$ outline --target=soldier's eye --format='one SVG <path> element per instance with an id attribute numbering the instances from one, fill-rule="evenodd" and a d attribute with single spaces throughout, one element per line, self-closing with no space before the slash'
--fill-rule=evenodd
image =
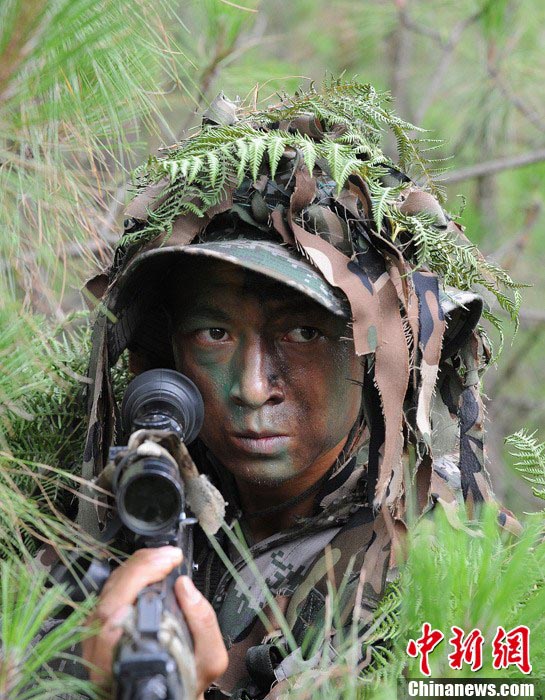
<path id="1" fill-rule="evenodd" d="M 306 343 L 310 342 L 314 340 L 320 335 L 320 331 L 318 329 L 311 327 L 299 327 L 291 330 L 285 334 L 284 339 L 289 342 L 300 343 Z"/>
<path id="2" fill-rule="evenodd" d="M 208 344 L 227 340 L 229 336 L 226 330 L 221 328 L 207 328 L 196 331 L 195 338 L 199 341 L 203 343 L 208 343 Z"/>

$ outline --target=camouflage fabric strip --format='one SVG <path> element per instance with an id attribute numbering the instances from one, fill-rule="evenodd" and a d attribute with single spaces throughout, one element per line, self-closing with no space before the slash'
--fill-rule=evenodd
<path id="1" fill-rule="evenodd" d="M 358 199 L 363 209 L 363 215 L 366 220 L 372 215 L 372 204 L 368 186 L 364 179 L 359 175 L 353 174 L 350 175 L 346 186 L 351 193 Z"/>
<path id="2" fill-rule="evenodd" d="M 321 271 L 327 281 L 333 286 L 341 289 L 346 295 L 350 304 L 353 318 L 353 334 L 356 353 L 362 355 L 375 351 L 375 341 L 377 336 L 376 327 L 378 320 L 378 298 L 358 278 L 349 268 L 350 258 L 339 252 L 329 243 L 318 236 L 307 231 L 294 221 L 295 214 L 312 201 L 315 191 L 315 180 L 310 176 L 306 167 L 302 166 L 296 172 L 296 184 L 288 216 L 298 249 Z"/>
<path id="3" fill-rule="evenodd" d="M 474 477 L 484 469 L 484 445 L 483 406 L 479 391 L 479 340 L 475 332 L 461 352 L 466 369 L 463 388 L 460 398 L 459 412 L 460 424 L 460 459 L 459 466 L 461 474 L 461 484 L 464 497 L 471 507 L 472 502 L 481 502 L 490 500 L 489 487 L 485 480 L 480 482 Z"/>
<path id="4" fill-rule="evenodd" d="M 87 399 L 89 420 L 83 457 L 82 474 L 83 478 L 90 481 L 100 473 L 106 464 L 106 452 L 114 433 L 114 413 L 112 392 L 108 369 L 107 332 L 107 317 L 99 310 L 93 334 L 89 370 L 88 375 L 92 380 Z M 77 521 L 84 531 L 97 539 L 100 535 L 99 522 L 95 506 L 88 499 L 80 499 L 78 511 Z"/>
<path id="5" fill-rule="evenodd" d="M 278 127 L 280 130 L 291 131 L 295 131 L 316 141 L 322 141 L 324 134 L 323 128 L 319 120 L 314 115 L 308 114 L 306 115 L 301 115 L 290 120 L 284 120 L 279 123 Z"/>
<path id="6" fill-rule="evenodd" d="M 329 243 L 342 253 L 350 257 L 354 254 L 353 246 L 350 233 L 347 222 L 330 209 L 317 204 L 312 204 L 304 209 L 305 226 L 310 229 L 313 233 Z"/>
<path id="7" fill-rule="evenodd" d="M 412 274 L 419 305 L 420 332 L 418 342 L 420 353 L 420 388 L 417 409 L 416 424 L 426 445 L 431 446 L 431 432 L 430 413 L 432 397 L 438 374 L 443 338 L 445 330 L 445 322 L 444 315 L 439 302 L 439 284 L 436 275 L 428 272 L 416 271 Z"/>
<path id="8" fill-rule="evenodd" d="M 361 201 L 356 192 L 356 187 L 351 183 L 347 184 L 348 189 L 343 189 L 340 194 L 335 196 L 335 201 L 347 211 L 355 220 L 359 220 L 361 215 L 357 204 Z"/>
<path id="9" fill-rule="evenodd" d="M 347 609 L 353 609 L 358 621 L 364 624 L 370 623 L 373 617 L 373 612 L 382 596 L 386 582 L 386 578 L 390 563 L 391 555 L 392 538 L 384 514 L 380 511 L 375 520 L 373 526 L 373 539 L 366 551 L 364 560 L 360 570 L 359 583 L 355 596 L 354 604 Z"/>
<path id="10" fill-rule="evenodd" d="M 169 178 L 165 177 L 160 180 L 156 183 L 150 185 L 137 195 L 132 200 L 126 208 L 124 213 L 126 217 L 135 219 L 139 221 L 147 221 L 149 217 L 150 212 L 159 207 L 161 203 L 165 201 L 170 183 Z"/>
<path id="11" fill-rule="evenodd" d="M 380 307 L 380 323 L 379 342 L 375 355 L 375 381 L 380 394 L 385 426 L 385 436 L 374 502 L 376 506 L 385 503 L 390 506 L 394 507 L 403 493 L 401 458 L 404 441 L 402 432 L 403 416 L 403 404 L 409 380 L 409 354 L 401 317 L 399 311 L 398 297 L 389 275 L 378 294 Z"/>
<path id="12" fill-rule="evenodd" d="M 286 223 L 283 210 L 278 206 L 271 214 L 271 220 L 274 228 L 286 244 L 291 245 L 295 245 L 293 233 L 289 228 Z"/>
<path id="13" fill-rule="evenodd" d="M 218 204 L 206 211 L 203 217 L 199 217 L 195 213 L 191 212 L 179 217 L 174 221 L 171 232 L 165 232 L 154 239 L 148 244 L 142 247 L 139 254 L 145 251 L 155 249 L 164 246 L 184 246 L 190 244 L 198 234 L 204 230 L 214 217 L 232 208 L 233 204 L 233 190 L 227 192 L 224 198 Z"/>
<path id="14" fill-rule="evenodd" d="M 417 372 L 416 351 L 418 344 L 420 323 L 418 298 L 415 291 L 413 279 L 413 269 L 404 259 L 397 247 L 390 241 L 376 234 L 371 231 L 371 240 L 384 258 L 390 279 L 395 288 L 400 303 L 404 312 L 404 316 L 402 320 L 406 337 L 406 342 L 410 355 L 410 365 L 413 370 L 413 383 L 415 388 L 419 385 L 419 380 Z"/>
<path id="15" fill-rule="evenodd" d="M 403 319 L 406 338 L 406 342 L 410 356 L 409 360 L 412 373 L 413 388 L 416 388 L 418 384 L 418 369 L 416 357 L 416 353 L 418 345 L 419 331 L 419 308 L 418 299 L 412 281 L 412 270 L 408 263 L 404 263 L 401 272 L 398 265 L 391 265 L 389 268 L 389 274 L 397 293 L 398 297 L 404 308 L 405 314 Z"/>

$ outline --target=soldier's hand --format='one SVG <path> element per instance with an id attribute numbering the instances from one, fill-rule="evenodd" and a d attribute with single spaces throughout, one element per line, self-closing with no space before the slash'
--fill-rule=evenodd
<path id="1" fill-rule="evenodd" d="M 122 565 L 112 573 L 105 585 L 96 607 L 86 624 L 100 627 L 97 634 L 83 642 L 83 657 L 90 665 L 90 677 L 92 681 L 106 687 L 110 685 L 114 650 L 122 634 L 121 624 L 134 603 L 139 592 L 146 586 L 161 580 L 182 561 L 181 549 L 173 547 L 138 550 Z M 189 577 L 183 576 L 176 581 L 175 592 L 194 640 L 197 680 L 197 690 L 200 697 L 206 688 L 227 670 L 228 659 L 215 614 L 210 604 L 195 587 Z"/>

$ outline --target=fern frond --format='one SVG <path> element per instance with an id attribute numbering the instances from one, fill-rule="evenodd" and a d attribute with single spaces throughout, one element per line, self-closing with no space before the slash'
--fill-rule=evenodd
<path id="1" fill-rule="evenodd" d="M 496 363 L 502 352 L 504 347 L 505 335 L 502 320 L 486 309 L 483 309 L 483 318 L 487 320 L 497 331 L 499 339 L 497 350 L 494 346 L 491 359 L 491 363 Z M 487 339 L 491 347 L 493 346 L 490 339 L 487 335 Z M 481 332 L 484 332 L 484 329 L 480 328 Z"/>
<path id="2" fill-rule="evenodd" d="M 193 155 L 188 159 L 189 163 L 187 171 L 187 181 L 190 185 L 194 181 L 197 176 L 203 165 L 203 158 L 197 155 Z M 209 153 L 205 155 L 209 156 Z"/>
<path id="3" fill-rule="evenodd" d="M 385 218 L 392 218 L 392 207 L 396 205 L 400 194 L 406 185 L 395 186 L 397 187 L 388 186 L 384 186 L 378 179 L 370 178 L 368 183 L 371 197 L 373 217 L 375 222 L 377 234 L 382 231 L 382 225 Z"/>
<path id="4" fill-rule="evenodd" d="M 515 463 L 515 467 L 522 475 L 525 480 L 531 483 L 540 486 L 545 487 L 545 443 L 539 443 L 535 437 L 536 433 L 529 433 L 524 430 L 521 430 L 505 438 L 505 442 L 510 448 L 510 454 L 516 459 Z M 535 496 L 545 500 L 545 488 L 540 489 L 533 486 L 532 491 Z"/>
<path id="5" fill-rule="evenodd" d="M 207 159 L 209 170 L 209 174 L 211 186 L 214 188 L 218 179 L 220 173 L 221 167 L 221 163 L 220 158 L 217 153 L 212 152 L 207 153 Z"/>
<path id="6" fill-rule="evenodd" d="M 315 144 L 312 140 L 305 135 L 296 140 L 296 146 L 302 154 L 304 162 L 309 172 L 312 173 L 314 169 L 317 154 Z"/>
<path id="7" fill-rule="evenodd" d="M 361 165 L 360 161 L 354 157 L 352 149 L 342 144 L 335 142 L 326 140 L 323 146 L 325 149 L 325 154 L 332 178 L 337 184 L 337 191 L 340 191 L 351 173 L 358 171 Z"/>
<path id="8" fill-rule="evenodd" d="M 268 141 L 267 148 L 271 178 L 275 177 L 278 166 L 285 149 L 285 144 L 284 139 L 280 136 L 273 134 Z"/>
<path id="9" fill-rule="evenodd" d="M 249 153 L 249 148 L 247 142 L 243 138 L 239 138 L 236 142 L 236 155 L 238 159 L 238 165 L 236 173 L 237 181 L 241 182 L 244 177 L 248 161 Z"/>
<path id="10" fill-rule="evenodd" d="M 250 171 L 253 181 L 257 180 L 258 172 L 261 165 L 264 153 L 267 150 L 268 140 L 271 140 L 261 136 L 256 136 L 249 141 L 249 159 Z"/>

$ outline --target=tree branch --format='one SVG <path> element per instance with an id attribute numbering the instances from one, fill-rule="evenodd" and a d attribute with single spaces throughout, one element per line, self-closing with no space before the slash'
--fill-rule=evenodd
<path id="1" fill-rule="evenodd" d="M 488 175 L 495 174 L 507 170 L 522 167 L 545 160 L 545 148 L 541 148 L 528 153 L 496 159 L 458 169 L 444 175 L 442 179 L 443 183 L 450 184 Z"/>
<path id="2" fill-rule="evenodd" d="M 445 48 L 447 43 L 440 33 L 432 28 L 416 22 L 410 17 L 405 4 L 395 3 L 399 6 L 398 15 L 401 24 L 407 29 L 413 32 L 429 38 L 436 42 L 443 48 Z"/>
<path id="3" fill-rule="evenodd" d="M 517 94 L 512 91 L 510 87 L 504 79 L 497 67 L 489 66 L 488 71 L 491 78 L 501 93 L 514 107 L 522 115 L 537 129 L 545 134 L 545 115 L 538 114 L 536 110 L 530 108 Z"/>
<path id="4" fill-rule="evenodd" d="M 484 11 L 486 5 L 456 24 L 447 40 L 441 42 L 443 49 L 443 53 L 432 76 L 426 93 L 423 95 L 415 112 L 415 123 L 420 124 L 444 82 L 444 78 L 454 57 L 454 53 L 466 29 L 473 24 L 480 18 Z"/>
<path id="5" fill-rule="evenodd" d="M 408 92 L 412 47 L 412 37 L 409 31 L 413 25 L 412 21 L 408 15 L 408 11 L 404 0 L 396 0 L 398 11 L 398 25 L 394 30 L 391 44 L 391 92 L 395 99 L 398 113 L 403 114 L 407 120 L 412 121 L 412 112 Z"/>

